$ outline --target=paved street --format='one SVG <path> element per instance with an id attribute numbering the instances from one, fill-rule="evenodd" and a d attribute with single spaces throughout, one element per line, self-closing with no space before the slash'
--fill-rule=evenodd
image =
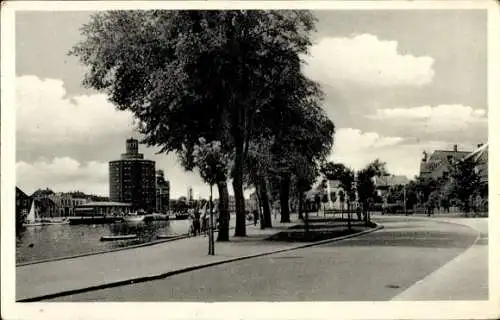
<path id="1" fill-rule="evenodd" d="M 478 237 L 478 231 L 466 226 L 439 222 L 432 219 L 420 219 L 384 216 L 374 218 L 386 227 L 379 231 L 348 240 L 211 267 L 173 276 L 165 279 L 118 287 L 58 298 L 50 301 L 307 301 L 311 300 L 336 301 L 346 301 L 391 300 L 430 274 L 458 256 L 471 246 Z M 482 283 L 487 282 L 487 252 L 483 251 L 481 255 L 474 256 L 477 274 L 475 279 Z M 472 299 L 487 299 L 487 288 L 480 287 L 461 294 L 460 298 Z M 453 272 L 448 272 L 448 283 L 440 283 L 448 286 L 461 270 L 456 268 Z M 454 299 L 455 297 L 445 294 L 433 299 Z M 484 242 L 479 242 L 475 245 L 486 247 Z"/>

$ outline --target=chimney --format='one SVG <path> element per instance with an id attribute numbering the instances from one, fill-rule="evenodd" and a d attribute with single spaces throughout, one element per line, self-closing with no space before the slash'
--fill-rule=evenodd
<path id="1" fill-rule="evenodd" d="M 458 151 L 458 146 L 456 143 L 453 147 L 453 151 L 456 152 Z"/>

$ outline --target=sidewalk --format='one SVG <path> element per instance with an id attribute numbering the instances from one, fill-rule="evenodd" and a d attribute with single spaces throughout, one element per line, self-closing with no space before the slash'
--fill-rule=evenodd
<path id="1" fill-rule="evenodd" d="M 474 244 L 463 253 L 445 265 L 416 283 L 412 286 L 394 298 L 395 301 L 422 300 L 443 300 L 442 297 L 447 297 L 447 300 L 488 300 L 488 290 L 489 286 L 488 279 L 488 218 L 459 218 L 437 217 L 429 217 L 430 220 L 452 223 L 456 223 L 468 226 L 478 231 L 478 238 L 475 244 Z"/>
<path id="2" fill-rule="evenodd" d="M 234 238 L 230 230 L 231 241 L 226 243 L 215 243 L 215 256 L 208 256 L 208 237 L 200 236 L 183 239 L 151 246 L 87 256 L 16 267 L 16 300 L 33 298 L 92 287 L 103 286 L 118 282 L 124 282 L 139 278 L 156 277 L 188 268 L 190 269 L 209 264 L 219 263 L 249 256 L 294 248 L 304 244 L 300 244 L 262 241 L 266 238 L 298 223 L 296 215 L 291 216 L 292 223 L 279 223 L 279 215 L 273 222 L 273 228 L 262 230 L 257 226 L 247 226 L 247 238 Z"/>

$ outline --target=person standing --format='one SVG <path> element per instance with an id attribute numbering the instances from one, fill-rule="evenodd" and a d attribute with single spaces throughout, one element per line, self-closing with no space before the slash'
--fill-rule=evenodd
<path id="1" fill-rule="evenodd" d="M 257 210 L 254 210 L 253 213 L 254 226 L 256 226 L 259 218 L 259 215 Z"/>

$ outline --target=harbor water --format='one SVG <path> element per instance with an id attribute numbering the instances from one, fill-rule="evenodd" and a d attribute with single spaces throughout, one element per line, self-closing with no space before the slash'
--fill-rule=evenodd
<path id="1" fill-rule="evenodd" d="M 57 258 L 114 249 L 124 247 L 150 242 L 156 240 L 158 235 L 182 235 L 188 232 L 190 224 L 190 220 L 173 220 L 169 221 L 157 221 L 135 224 L 129 224 L 121 222 L 110 224 L 82 225 L 72 225 L 66 224 L 56 225 L 34 226 L 20 229 L 16 233 L 16 263 L 24 263 L 47 259 Z M 136 234 L 138 237 L 132 240 L 106 241 L 100 241 L 102 236 L 111 235 L 125 235 L 128 234 Z"/>

